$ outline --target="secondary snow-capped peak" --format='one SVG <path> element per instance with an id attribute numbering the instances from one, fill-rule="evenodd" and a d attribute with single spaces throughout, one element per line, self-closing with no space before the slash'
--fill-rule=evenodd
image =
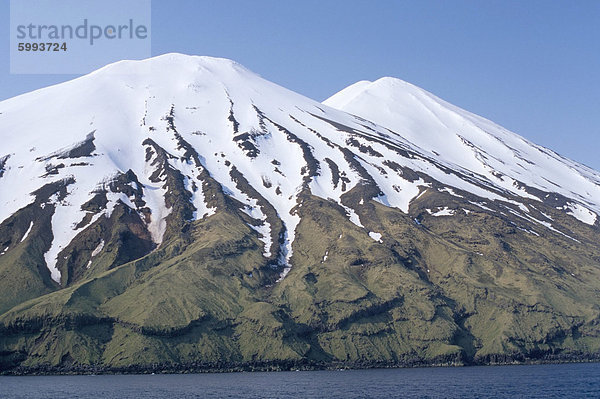
<path id="1" fill-rule="evenodd" d="M 402 140 L 407 140 L 413 148 L 417 148 L 451 168 L 474 174 L 518 196 L 529 198 L 537 198 L 532 189 L 558 193 L 595 212 L 600 212 L 600 173 L 561 156 L 550 150 L 532 143 L 492 122 L 453 105 L 418 87 L 399 79 L 386 77 L 373 82 L 361 81 L 344 89 L 323 102 L 323 104 L 354 114 L 386 128 Z"/>

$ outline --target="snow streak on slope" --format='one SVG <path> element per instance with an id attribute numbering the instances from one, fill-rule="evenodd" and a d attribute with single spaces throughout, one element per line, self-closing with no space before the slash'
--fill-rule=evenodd
<path id="1" fill-rule="evenodd" d="M 138 213 L 157 246 L 163 242 L 173 210 L 170 198 L 176 187 L 183 187 L 194 211 L 189 213 L 191 220 L 205 219 L 218 211 L 205 191 L 207 175 L 254 221 L 249 224 L 264 245 L 263 256 L 281 264 L 283 278 L 292 266 L 293 245 L 303 194 L 311 194 L 333 202 L 345 210 L 348 220 L 361 228 L 360 207 L 372 200 L 408 213 L 412 202 L 438 182 L 447 188 L 437 189 L 461 199 L 460 189 L 481 198 L 476 204 L 500 200 L 527 214 L 529 208 L 519 200 L 539 201 L 554 192 L 566 196 L 570 201 L 556 205 L 585 223 L 594 224 L 600 208 L 600 174 L 532 144 L 490 122 L 455 107 L 412 85 L 388 77 L 376 82 L 360 82 L 337 94 L 323 105 L 267 81 L 230 60 L 169 54 L 148 60 L 118 62 L 75 80 L 0 102 L 0 187 L 12 187 L 0 190 L 0 223 L 33 201 L 52 208 L 52 241 L 44 257 L 55 281 L 61 281 L 56 261 L 75 236 L 101 217 L 109 217 L 119 203 Z M 80 222 L 90 213 L 83 208 L 99 191 L 106 191 L 107 206 L 84 225 Z M 343 195 L 356 187 L 366 187 L 359 202 L 351 202 Z M 116 189 L 111 182 L 128 175 L 130 190 Z M 62 184 L 47 198 L 41 198 L 39 188 Z M 371 237 L 379 243 L 381 234 L 372 232 Z M 283 231 L 273 231 L 282 224 Z"/>
<path id="2" fill-rule="evenodd" d="M 29 226 L 29 227 L 23 236 L 20 241 L 21 242 L 25 241 L 32 229 L 34 224 L 33 221 L 32 221 Z"/>

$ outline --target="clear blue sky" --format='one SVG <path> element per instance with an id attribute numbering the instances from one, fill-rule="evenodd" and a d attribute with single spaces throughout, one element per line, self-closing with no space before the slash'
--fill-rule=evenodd
<path id="1" fill-rule="evenodd" d="M 600 166 L 600 0 L 483 0 L 407 1 L 395 0 L 304 0 L 300 1 L 266 0 L 242 1 L 152 0 L 152 54 L 176 52 L 232 58 L 268 79 L 320 101 L 350 84 L 360 80 L 374 80 L 383 76 L 394 76 L 418 85 L 448 101 L 492 120 L 527 138 L 596 169 Z M 73 78 L 65 75 L 9 75 L 8 43 L 9 1 L 1 1 L 0 16 L 2 23 L 0 50 L 5 55 L 0 62 L 0 100 L 22 93 Z"/>

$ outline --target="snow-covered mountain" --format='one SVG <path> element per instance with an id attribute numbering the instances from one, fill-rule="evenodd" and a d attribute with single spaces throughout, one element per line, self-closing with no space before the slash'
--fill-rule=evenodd
<path id="1" fill-rule="evenodd" d="M 78 79 L 0 102 L 0 374 L 4 370 L 99 370 L 218 369 L 437 364 L 470 364 L 532 360 L 597 359 L 600 348 L 600 221 L 600 174 L 393 77 L 354 84 L 321 104 L 267 81 L 231 60 L 169 54 L 142 61 L 121 61 Z"/>
<path id="2" fill-rule="evenodd" d="M 467 191 L 479 199 L 471 202 L 486 210 L 489 201 L 505 204 L 507 211 L 553 230 L 552 223 L 532 216 L 530 208 L 551 198 L 556 201 L 555 207 L 587 224 L 595 225 L 600 207 L 600 173 L 532 143 L 489 121 L 454 106 L 413 85 L 394 78 L 358 82 L 320 104 L 267 81 L 230 60 L 169 54 L 147 60 L 119 62 L 72 81 L 30 93 L 0 103 L 0 131 L 3 137 L 0 152 L 0 223 L 36 200 L 40 207 L 53 206 L 51 245 L 45 253 L 46 264 L 56 282 L 60 281 L 59 259 L 75 237 L 99 218 L 109 216 L 119 201 L 138 213 L 156 245 L 162 242 L 170 209 L 166 197 L 170 189 L 163 168 L 178 170 L 194 210 L 191 219 L 207 218 L 216 211 L 207 198 L 202 173 L 206 172 L 221 185 L 226 194 L 243 204 L 243 211 L 256 221 L 254 227 L 264 243 L 264 256 L 279 255 L 279 259 L 289 270 L 302 191 L 307 190 L 316 196 L 336 202 L 346 210 L 349 220 L 362 227 L 353 202 L 343 196 L 359 184 L 373 187 L 361 201 L 373 200 L 408 213 L 413 200 L 434 187 L 458 196 Z M 281 246 L 267 211 L 271 206 L 284 226 Z M 65 187 L 62 195 L 58 189 L 46 198 L 40 198 L 40 188 L 59 181 Z M 101 209 L 87 210 L 85 205 L 102 190 L 107 194 Z M 129 189 L 111 187 L 111 182 L 130 170 Z M 1 249 L 6 253 L 18 242 L 12 242 Z M 22 241 L 37 221 L 33 220 Z"/>

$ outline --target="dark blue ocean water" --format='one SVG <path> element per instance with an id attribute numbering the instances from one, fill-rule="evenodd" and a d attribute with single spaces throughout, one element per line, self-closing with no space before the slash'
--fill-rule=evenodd
<path id="1" fill-rule="evenodd" d="M 600 398 L 600 363 L 595 363 L 581 364 L 442 368 L 390 369 L 339 371 L 317 371 L 295 372 L 158 375 L 47 376 L 19 377 L 0 377 L 0 398 L 89 398 L 93 399 L 108 398 L 114 399 L 133 398 L 336 398 L 344 399 L 359 398 Z"/>

